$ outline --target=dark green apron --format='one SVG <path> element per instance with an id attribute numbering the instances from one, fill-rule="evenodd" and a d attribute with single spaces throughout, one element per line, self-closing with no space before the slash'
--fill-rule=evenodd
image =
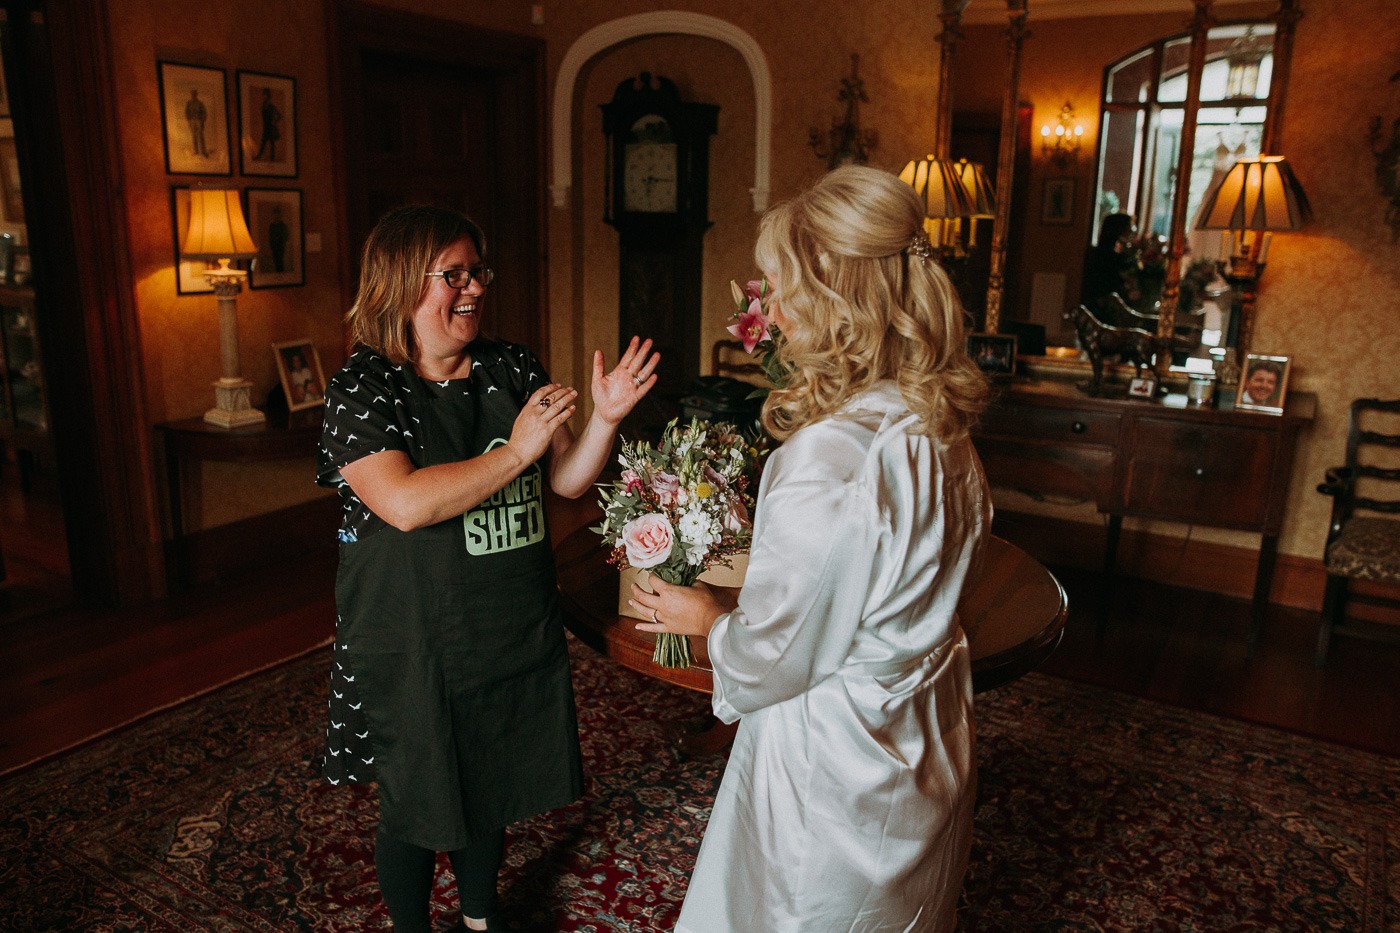
<path id="1" fill-rule="evenodd" d="M 332 680 L 331 725 L 355 729 L 372 753 L 357 759 L 346 749 L 356 780 L 378 779 L 382 826 L 392 837 L 426 848 L 448 851 L 515 821 L 574 801 L 582 794 L 582 772 L 568 659 L 556 588 L 554 562 L 544 518 L 543 472 L 538 462 L 491 499 L 462 516 L 407 533 L 388 526 L 356 542 L 342 545 L 337 583 L 339 691 Z M 404 367 L 417 450 L 413 458 L 418 467 L 466 460 L 506 441 L 525 396 L 524 385 L 498 357 L 474 369 L 469 392 L 428 384 Z"/>

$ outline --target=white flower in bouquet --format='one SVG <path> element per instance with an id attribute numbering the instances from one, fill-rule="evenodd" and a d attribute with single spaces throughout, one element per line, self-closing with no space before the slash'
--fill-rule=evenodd
<path id="1" fill-rule="evenodd" d="M 710 424 L 695 418 L 686 426 L 673 420 L 667 427 L 657 448 L 645 442 L 623 442 L 619 461 L 623 469 L 618 481 L 600 486 L 604 523 L 594 528 L 613 549 L 608 559 L 617 566 L 647 569 L 665 582 L 690 586 L 707 567 L 728 562 L 728 558 L 747 549 L 751 536 L 748 489 L 754 467 L 753 448 L 730 424 Z M 665 632 L 658 636 L 654 660 L 664 667 L 687 667 L 691 663 L 688 639 Z"/>

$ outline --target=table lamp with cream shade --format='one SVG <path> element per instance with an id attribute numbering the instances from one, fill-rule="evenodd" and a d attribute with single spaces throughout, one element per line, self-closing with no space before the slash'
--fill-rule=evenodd
<path id="1" fill-rule="evenodd" d="M 1222 273 L 1238 292 L 1240 314 L 1233 365 L 1220 375 L 1222 384 L 1230 386 L 1238 375 L 1237 362 L 1250 348 L 1257 284 L 1266 264 L 1273 233 L 1298 229 L 1311 218 L 1311 208 L 1301 186 L 1284 156 L 1262 156 L 1237 161 L 1207 194 L 1196 217 L 1196 229 L 1222 230 Z"/>
<path id="2" fill-rule="evenodd" d="M 220 263 L 205 272 L 205 278 L 213 286 L 218 303 L 220 328 L 221 378 L 215 382 L 216 405 L 203 415 L 206 422 L 228 428 L 265 422 L 265 415 L 250 404 L 251 383 L 240 376 L 236 300 L 247 272 L 229 267 L 231 262 L 255 257 L 256 246 L 248 230 L 237 189 L 195 189 L 190 192 L 189 224 L 180 248 L 181 259 Z"/>

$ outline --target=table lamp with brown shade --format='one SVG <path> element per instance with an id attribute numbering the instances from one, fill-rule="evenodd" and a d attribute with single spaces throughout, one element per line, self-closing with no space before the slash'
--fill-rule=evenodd
<path id="1" fill-rule="evenodd" d="M 250 399 L 251 383 L 240 376 L 236 300 L 247 272 L 230 267 L 230 262 L 255 257 L 256 247 L 245 221 L 237 189 L 195 189 L 190 192 L 189 224 L 180 248 L 181 259 L 220 263 L 205 272 L 205 278 L 214 287 L 219 309 L 221 365 L 222 377 L 214 383 L 217 404 L 203 415 L 206 422 L 226 428 L 262 423 L 266 420 L 262 411 L 252 407 Z"/>
<path id="2" fill-rule="evenodd" d="M 1220 374 L 1222 385 L 1232 385 L 1238 377 L 1238 361 L 1250 347 L 1258 281 L 1266 264 L 1273 232 L 1299 229 L 1311 217 L 1311 209 L 1303 189 L 1284 157 L 1262 155 L 1256 158 L 1237 161 L 1207 194 L 1196 217 L 1195 228 L 1205 230 L 1223 230 L 1228 259 L 1223 262 L 1223 275 L 1236 289 L 1239 302 L 1238 328 L 1234 358 Z"/>

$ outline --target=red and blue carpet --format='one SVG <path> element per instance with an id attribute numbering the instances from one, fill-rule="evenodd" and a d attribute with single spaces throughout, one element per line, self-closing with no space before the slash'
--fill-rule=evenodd
<path id="1" fill-rule="evenodd" d="M 980 784 L 974 848 L 959 928 L 966 931 L 1383 931 L 1400 929 L 1400 761 L 1033 674 L 978 699 Z M 374 883 L 371 842 L 377 813 L 371 792 L 324 786 L 315 773 L 322 740 L 327 654 L 319 653 L 217 692 L 0 783 L 0 930 L 26 931 L 352 931 L 389 929 Z M 672 929 L 723 764 L 722 758 L 680 761 L 668 750 L 662 723 L 703 713 L 707 699 L 641 678 L 574 645 L 576 680 L 589 785 L 584 801 L 511 830 L 503 890 L 506 905 L 533 930 L 666 931 Z M 443 930 L 451 925 L 455 891 L 443 861 L 436 895 Z"/>

